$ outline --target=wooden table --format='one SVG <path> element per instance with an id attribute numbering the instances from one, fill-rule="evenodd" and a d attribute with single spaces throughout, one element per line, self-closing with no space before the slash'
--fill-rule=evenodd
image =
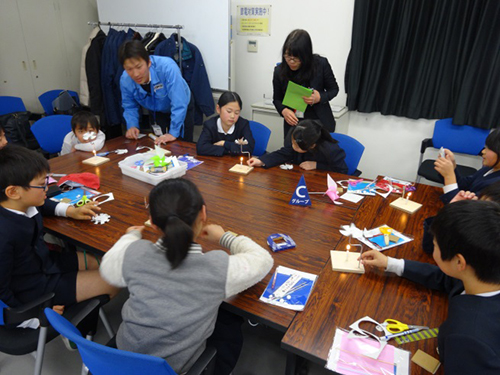
<path id="1" fill-rule="evenodd" d="M 290 206 L 289 202 L 300 178 L 304 174 L 309 191 L 326 191 L 326 171 L 301 171 L 297 166 L 290 172 L 277 167 L 266 170 L 257 167 L 247 177 L 228 172 L 229 168 L 239 162 L 239 157 L 197 157 L 194 143 L 175 142 L 166 146 L 175 155 L 191 154 L 204 163 L 188 171 L 185 177 L 196 183 L 204 197 L 210 222 L 221 224 L 225 229 L 247 235 L 267 249 L 266 238 L 270 233 L 281 232 L 291 235 L 297 244 L 296 249 L 274 253 L 275 267 L 281 265 L 320 275 L 305 309 L 298 313 L 258 301 L 274 270 L 259 283 L 227 301 L 224 305 L 227 309 L 285 333 L 281 346 L 290 352 L 286 373 L 293 374 L 296 355 L 324 364 L 331 346 L 336 326 L 344 328 L 366 314 L 377 320 L 392 318 L 407 322 L 438 327 L 446 317 L 446 296 L 418 286 L 403 279 L 370 272 L 364 275 L 342 274 L 331 271 L 329 251 L 333 249 L 343 249 L 348 240 L 339 233 L 339 226 L 353 222 L 360 228 L 372 228 L 385 223 L 404 233 L 415 237 L 415 241 L 386 251 L 387 255 L 432 262 L 420 249 L 422 221 L 437 212 L 439 192 L 436 188 L 420 184 L 414 196 L 415 201 L 427 203 L 412 216 L 388 207 L 389 202 L 397 198 L 394 194 L 385 200 L 380 197 L 367 197 L 357 204 L 346 202 L 341 206 L 334 205 L 326 196 L 312 195 L 312 207 Z M 143 201 L 153 186 L 122 174 L 117 162 L 136 152 L 137 145 L 153 145 L 149 138 L 133 142 L 121 137 L 107 142 L 105 150 L 127 148 L 130 152 L 125 155 L 109 154 L 111 161 L 98 167 L 92 167 L 81 163 L 90 154 L 78 152 L 49 160 L 53 173 L 93 172 L 101 178 L 101 193 L 113 192 L 116 200 L 102 205 L 102 212 L 111 214 L 111 221 L 101 226 L 89 222 L 44 218 L 44 224 L 47 230 L 89 249 L 105 252 L 117 241 L 129 226 L 142 224 L 149 217 Z M 418 347 L 435 356 L 436 339 L 431 339 L 404 346 L 413 352 Z M 143 233 L 146 239 L 154 240 L 158 236 L 150 228 Z M 217 244 L 202 243 L 205 249 L 217 248 Z M 330 173 L 336 181 L 348 176 Z M 421 369 L 413 366 L 413 373 L 418 374 Z"/>
<path id="2" fill-rule="evenodd" d="M 280 265 L 312 273 L 319 274 L 328 260 L 329 254 L 341 238 L 338 227 L 351 222 L 359 204 L 334 205 L 327 197 L 315 196 L 311 207 L 300 207 L 288 205 L 302 172 L 306 177 L 307 184 L 317 190 L 326 189 L 326 171 L 298 171 L 297 167 L 292 171 L 285 171 L 277 167 L 266 170 L 258 167 L 246 177 L 228 172 L 229 168 L 239 161 L 239 157 L 197 157 L 205 162 L 188 171 L 185 177 L 196 183 L 204 197 L 210 222 L 221 224 L 226 229 L 248 236 L 267 249 L 266 239 L 271 233 L 282 232 L 291 235 L 297 245 L 295 249 L 274 253 L 275 267 Z M 101 206 L 102 212 L 111 215 L 111 220 L 102 226 L 88 222 L 65 220 L 58 218 L 44 218 L 44 225 L 48 231 L 88 249 L 106 252 L 124 233 L 129 226 L 142 224 L 148 219 L 148 213 L 144 206 L 144 199 L 149 193 L 153 186 L 122 174 L 117 162 L 134 153 L 137 144 L 152 145 L 152 141 L 148 138 L 135 142 L 121 137 L 107 142 L 105 150 L 127 148 L 130 153 L 123 155 L 109 154 L 110 162 L 94 168 L 80 162 L 91 156 L 87 153 L 77 152 L 50 160 L 52 173 L 68 173 L 91 172 L 97 174 L 101 179 L 100 193 L 113 192 L 115 200 Z M 285 332 L 295 316 L 296 312 L 260 302 L 259 298 L 271 277 L 272 271 L 264 280 L 239 295 L 227 300 L 227 309 L 279 330 Z M 176 142 L 167 146 L 175 155 L 189 154 L 195 155 L 194 143 Z M 155 234 L 149 228 L 144 237 L 155 241 Z M 206 249 L 217 248 L 217 244 L 200 242 Z M 342 179 L 348 176 L 332 174 L 333 178 Z"/>
<path id="3" fill-rule="evenodd" d="M 334 272 L 329 260 L 322 270 L 304 311 L 298 314 L 286 332 L 282 341 L 282 347 L 290 352 L 325 366 L 332 345 L 336 327 L 346 328 L 355 321 L 365 316 L 369 316 L 377 321 L 381 322 L 388 318 L 393 318 L 403 322 L 435 328 L 440 326 L 447 316 L 447 298 L 445 294 L 433 291 L 400 277 L 380 272 L 368 271 L 363 275 Z M 379 197 L 364 199 L 362 205 L 356 214 L 354 222 L 358 228 L 373 228 L 386 224 L 403 233 L 411 235 L 415 240 L 406 244 L 386 250 L 384 253 L 389 256 L 433 263 L 432 257 L 421 251 L 422 223 L 426 217 L 435 215 L 441 205 L 439 201 L 440 189 L 426 185 L 419 185 L 413 197 L 418 202 L 425 202 L 424 206 L 412 216 L 389 207 L 389 203 L 398 197 L 392 195 L 386 199 Z M 412 352 L 412 356 L 418 348 L 437 358 L 437 337 L 399 346 Z M 411 374 L 428 374 L 425 370 L 413 364 Z M 338 245 L 338 249 L 345 249 L 348 239 L 343 237 Z M 397 346 L 392 340 L 390 343 Z"/>

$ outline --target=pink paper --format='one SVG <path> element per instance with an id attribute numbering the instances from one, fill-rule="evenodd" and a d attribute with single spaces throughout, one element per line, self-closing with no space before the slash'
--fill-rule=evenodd
<path id="1" fill-rule="evenodd" d="M 336 370 L 345 375 L 357 375 L 360 373 L 379 374 L 384 375 L 395 374 L 394 357 L 394 347 L 390 345 L 386 345 L 376 360 L 362 355 L 372 347 L 375 352 L 380 346 L 379 342 L 372 339 L 356 338 L 347 338 L 348 333 L 343 333 L 340 348 L 340 355 Z"/>
<path id="2" fill-rule="evenodd" d="M 57 180 L 56 180 L 50 176 L 49 175 L 48 183 L 49 185 L 55 183 L 57 183 Z"/>
<path id="3" fill-rule="evenodd" d="M 336 187 L 334 191 L 334 189 L 328 189 L 326 193 L 332 201 L 338 200 L 339 196 L 337 192 Z"/>

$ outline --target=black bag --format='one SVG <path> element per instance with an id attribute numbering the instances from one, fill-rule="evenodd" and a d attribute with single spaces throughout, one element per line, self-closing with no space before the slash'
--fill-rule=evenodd
<path id="1" fill-rule="evenodd" d="M 31 131 L 31 126 L 29 120 L 31 114 L 28 110 L 24 112 L 14 112 L 0 116 L 0 122 L 5 132 L 5 134 L 10 143 L 18 144 L 33 150 L 39 149 L 40 147 L 35 137 Z"/>
<path id="2" fill-rule="evenodd" d="M 79 109 L 78 105 L 70 94 L 67 90 L 63 90 L 58 96 L 57 98 L 53 100 L 52 105 L 54 114 L 61 114 L 72 115 Z"/>

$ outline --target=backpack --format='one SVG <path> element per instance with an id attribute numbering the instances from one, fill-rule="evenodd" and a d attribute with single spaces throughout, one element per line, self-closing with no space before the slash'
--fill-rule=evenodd
<path id="1" fill-rule="evenodd" d="M 0 116 L 0 122 L 10 143 L 18 144 L 33 150 L 39 149 L 40 147 L 35 137 L 31 131 L 31 126 L 29 120 L 31 114 L 28 110 L 23 112 L 14 112 Z"/>
<path id="2" fill-rule="evenodd" d="M 67 90 L 63 90 L 58 96 L 57 98 L 53 100 L 52 105 L 54 114 L 61 114 L 72 115 L 79 109 L 78 105 L 70 94 Z"/>

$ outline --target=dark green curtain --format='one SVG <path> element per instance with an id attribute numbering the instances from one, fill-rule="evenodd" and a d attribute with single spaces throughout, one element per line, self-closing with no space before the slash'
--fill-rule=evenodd
<path id="1" fill-rule="evenodd" d="M 346 69 L 346 89 L 348 96 L 348 109 L 363 112 L 380 112 L 385 115 L 402 116 L 415 119 L 419 118 L 436 119 L 452 117 L 455 124 L 465 124 L 488 129 L 500 126 L 500 0 L 356 0 L 355 5 L 351 48 Z"/>

